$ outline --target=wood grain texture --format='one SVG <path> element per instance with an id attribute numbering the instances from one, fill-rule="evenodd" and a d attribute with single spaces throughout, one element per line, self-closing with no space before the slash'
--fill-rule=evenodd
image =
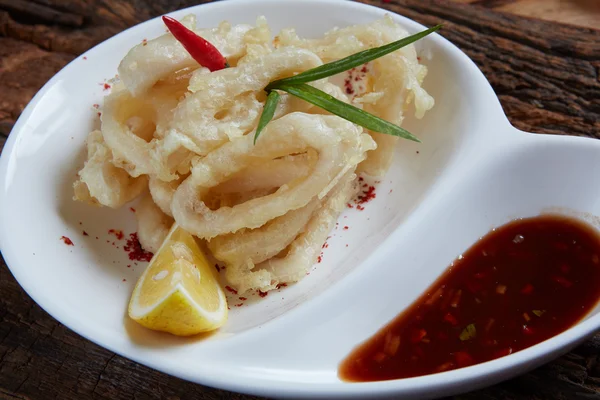
<path id="1" fill-rule="evenodd" d="M 570 24 L 585 27 L 598 29 L 600 26 L 600 1 L 596 0 L 452 0 L 456 2 L 471 4 L 517 15 Z"/>
<path id="2" fill-rule="evenodd" d="M 384 3 L 378 0 L 363 0 L 367 3 L 382 6 L 426 24 L 445 23 L 443 35 L 467 53 L 483 71 L 496 91 L 511 122 L 519 128 L 530 131 L 600 137 L 600 33 L 593 30 L 516 17 L 490 10 L 482 1 L 479 7 L 446 1 L 422 0 L 394 0 Z M 254 397 L 233 394 L 196 385 L 162 374 L 118 356 L 91 343 L 61 325 L 37 306 L 23 291 L 0 259 L 0 399 L 170 399 L 250 399 Z M 0 1 L 0 149 L 4 144 L 12 125 L 33 94 L 61 67 L 91 46 L 129 26 L 165 12 L 199 3 L 191 0 L 173 1 L 125 0 L 64 0 Z M 535 400 L 600 399 L 600 334 L 572 352 L 549 364 L 530 373 L 491 388 L 457 397 L 468 400 L 528 399 Z"/>

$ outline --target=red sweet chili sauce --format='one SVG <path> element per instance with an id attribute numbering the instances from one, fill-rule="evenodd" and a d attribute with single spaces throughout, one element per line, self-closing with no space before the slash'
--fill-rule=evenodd
<path id="1" fill-rule="evenodd" d="M 580 320 L 596 306 L 600 293 L 600 237 L 595 229 L 580 221 L 560 216 L 546 215 L 532 218 L 517 220 L 490 232 L 454 262 L 446 272 L 418 300 L 375 335 L 352 352 L 340 366 L 339 376 L 346 381 L 375 381 L 420 376 L 460 368 L 502 357 L 537 344 L 566 330 Z"/>

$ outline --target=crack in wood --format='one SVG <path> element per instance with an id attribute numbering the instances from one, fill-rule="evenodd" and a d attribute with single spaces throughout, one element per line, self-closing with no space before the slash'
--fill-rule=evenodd
<path id="1" fill-rule="evenodd" d="M 116 354 L 112 354 L 108 359 L 98 374 L 98 377 L 96 382 L 92 390 L 92 393 L 96 393 L 96 390 L 99 384 L 102 380 L 103 375 L 106 371 L 107 368 L 111 362 L 116 356 Z"/>
<path id="2" fill-rule="evenodd" d="M 36 4 L 35 2 L 20 0 L 0 0 L 0 8 L 5 10 L 12 14 L 25 18 L 28 22 L 35 23 L 43 22 L 53 24 L 57 24 L 75 27 L 80 27 L 83 25 L 84 19 L 81 15 L 74 14 L 69 12 L 58 10 L 44 5 Z"/>
<path id="3" fill-rule="evenodd" d="M 1 387 L 0 388 L 0 399 L 5 400 L 30 400 L 30 398 L 26 396 L 19 395 L 5 390 Z"/>
<path id="4" fill-rule="evenodd" d="M 18 393 L 26 382 L 28 381 L 29 377 L 29 375 L 26 375 L 26 376 L 14 391 L 16 393 Z"/>

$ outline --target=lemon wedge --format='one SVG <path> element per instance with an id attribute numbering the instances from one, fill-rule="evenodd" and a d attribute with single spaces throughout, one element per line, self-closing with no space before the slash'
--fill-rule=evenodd
<path id="1" fill-rule="evenodd" d="M 226 297 L 218 282 L 216 272 L 209 264 L 192 236 L 175 223 L 166 238 L 135 286 L 130 302 L 128 311 L 130 318 L 150 329 L 167 332 L 180 336 L 188 336 L 216 329 L 226 323 L 228 312 Z"/>

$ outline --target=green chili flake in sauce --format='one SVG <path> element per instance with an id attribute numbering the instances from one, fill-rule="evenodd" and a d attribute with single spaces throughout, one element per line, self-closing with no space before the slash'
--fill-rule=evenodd
<path id="1" fill-rule="evenodd" d="M 443 372 L 507 356 L 546 340 L 568 329 L 594 309 L 600 295 L 600 237 L 594 228 L 580 221 L 565 217 L 546 215 L 533 218 L 517 220 L 490 232 L 463 254 L 417 301 L 390 323 L 352 352 L 340 365 L 339 375 L 345 381 L 376 381 L 411 377 Z"/>
<path id="2" fill-rule="evenodd" d="M 460 334 L 459 339 L 462 341 L 466 341 L 475 338 L 477 334 L 476 329 L 474 324 L 469 324 Z"/>

